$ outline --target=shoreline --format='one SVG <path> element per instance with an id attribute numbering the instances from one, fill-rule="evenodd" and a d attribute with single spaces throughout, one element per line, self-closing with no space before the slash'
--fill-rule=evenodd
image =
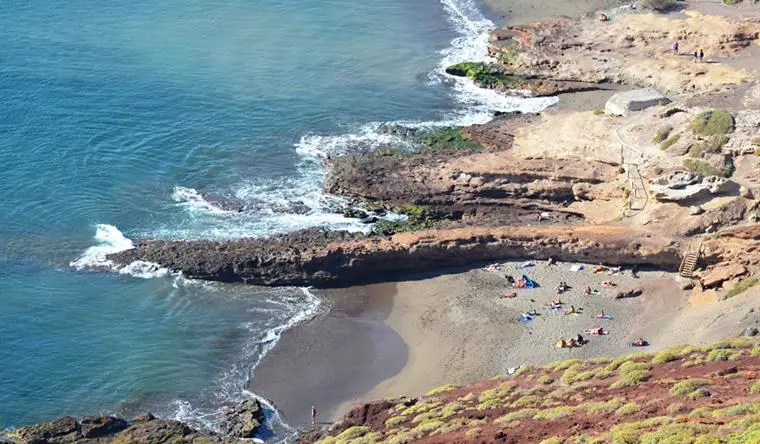
<path id="1" fill-rule="evenodd" d="M 311 321 L 296 326 L 284 332 L 277 344 L 255 369 L 249 390 L 272 401 L 288 423 L 296 426 L 310 424 L 310 406 L 316 406 L 318 422 L 327 422 L 336 418 L 336 410 L 348 399 L 352 399 L 368 391 L 378 383 L 398 373 L 407 361 L 408 348 L 401 337 L 384 322 L 393 308 L 396 284 L 377 284 L 338 290 L 320 290 L 315 292 L 330 309 Z"/>

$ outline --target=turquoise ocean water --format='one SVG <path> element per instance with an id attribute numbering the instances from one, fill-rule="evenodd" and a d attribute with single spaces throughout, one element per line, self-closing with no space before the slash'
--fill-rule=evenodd
<path id="1" fill-rule="evenodd" d="M 276 0 L 52 1 L 4 0 L 0 17 L 0 152 L 2 159 L 0 216 L 0 427 L 47 420 L 56 416 L 147 410 L 213 427 L 219 405 L 244 397 L 247 380 L 281 331 L 324 308 L 305 288 L 270 289 L 194 282 L 141 263 L 109 274 L 88 272 L 93 265 L 107 265 L 103 254 L 129 247 L 137 237 L 220 238 L 264 235 L 318 225 L 357 229 L 359 225 L 330 212 L 335 200 L 321 193 L 322 157 L 385 139 L 373 131 L 380 122 L 403 121 L 417 125 L 487 121 L 492 110 L 533 109 L 547 105 L 547 100 L 516 100 L 502 97 L 444 77 L 440 68 L 452 61 L 483 57 L 486 31 L 493 26 L 470 0 L 418 1 Z M 233 200 L 250 211 L 227 211 L 213 202 Z"/>

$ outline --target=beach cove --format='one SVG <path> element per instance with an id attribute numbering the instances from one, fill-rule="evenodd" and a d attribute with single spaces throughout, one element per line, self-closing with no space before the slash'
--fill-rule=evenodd
<path id="1" fill-rule="evenodd" d="M 372 127 L 374 144 L 340 139 L 313 139 L 326 167 L 324 190 L 346 202 L 335 212 L 350 222 L 373 226 L 369 235 L 315 228 L 267 237 L 207 240 L 140 238 L 130 248 L 106 251 L 107 270 L 148 269 L 231 285 L 302 286 L 314 308 L 281 328 L 251 372 L 245 396 L 257 395 L 283 424 L 307 429 L 313 405 L 328 441 L 345 433 L 370 442 L 385 436 L 401 442 L 442 439 L 419 427 L 393 428 L 413 419 L 393 412 L 418 409 L 450 390 L 470 404 L 469 385 L 478 391 L 513 374 L 555 382 L 561 375 L 536 367 L 565 360 L 573 370 L 634 352 L 630 345 L 643 337 L 650 352 L 672 353 L 681 344 L 706 344 L 740 334 L 757 335 L 756 276 L 760 262 L 756 141 L 757 69 L 754 56 L 760 31 L 751 19 L 759 14 L 751 4 L 725 9 L 688 2 L 665 13 L 633 10 L 618 2 L 571 2 L 537 12 L 534 2 L 487 2 L 490 13 L 507 15 L 507 26 L 492 31 L 482 53 L 444 68 L 456 78 L 455 88 L 480 86 L 485 96 L 504 94 L 503 89 L 527 89 L 536 95 L 534 105 L 559 94 L 559 105 L 536 114 L 505 109 L 473 124 L 421 127 L 401 122 Z M 664 98 L 635 112 L 618 112 L 604 103 L 616 93 L 639 87 L 656 88 Z M 671 49 L 672 41 L 707 49 L 707 64 Z M 748 346 L 738 342 L 699 351 L 736 360 L 744 352 L 712 352 Z M 202 198 L 211 208 L 237 211 L 237 201 Z M 512 437 L 519 442 L 551 437 L 547 430 Z M 452 438 L 473 418 L 436 431 Z M 510 282 L 522 276 L 539 284 L 533 288 L 518 288 Z M 558 342 L 583 335 L 580 347 L 557 348 Z M 683 359 L 699 366 L 705 358 L 684 352 Z M 575 377 L 568 370 L 561 382 L 571 387 Z M 429 405 L 437 427 L 441 408 Z M 476 410 L 504 408 L 483 401 Z M 600 367 L 583 375 L 612 374 Z M 494 440 L 504 439 L 507 429 L 495 433 Z M 309 443 L 319 436 L 302 436 Z M 494 64 L 482 61 L 487 53 Z"/>

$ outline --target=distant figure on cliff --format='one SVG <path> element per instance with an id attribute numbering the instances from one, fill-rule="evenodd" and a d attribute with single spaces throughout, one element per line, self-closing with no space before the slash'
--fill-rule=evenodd
<path id="1" fill-rule="evenodd" d="M 701 48 L 699 51 L 699 62 L 702 63 L 703 61 L 704 53 Z"/>
<path id="2" fill-rule="evenodd" d="M 694 62 L 697 62 L 699 59 L 699 55 L 698 51 L 695 51 L 694 54 Z"/>
<path id="3" fill-rule="evenodd" d="M 673 45 L 673 51 L 675 55 L 678 55 L 679 53 L 679 44 L 676 40 Z"/>
<path id="4" fill-rule="evenodd" d="M 311 409 L 311 417 L 312 427 L 316 429 L 317 422 L 316 421 L 316 415 L 317 415 L 316 411 L 315 406 L 312 406 Z"/>

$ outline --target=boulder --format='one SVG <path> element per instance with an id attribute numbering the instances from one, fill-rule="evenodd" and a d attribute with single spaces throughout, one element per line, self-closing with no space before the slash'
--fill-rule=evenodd
<path id="1" fill-rule="evenodd" d="M 735 187 L 735 183 L 725 178 L 714 176 L 706 177 L 690 172 L 680 170 L 659 176 L 652 180 L 650 190 L 652 197 L 659 201 L 668 202 L 674 202 L 694 200 L 708 197 L 729 192 Z"/>
<path id="2" fill-rule="evenodd" d="M 254 436 L 264 419 L 263 410 L 258 400 L 254 399 L 246 399 L 233 408 L 226 408 L 223 414 L 224 418 L 220 424 L 220 428 L 223 434 L 229 436 L 243 438 L 251 438 Z"/>
<path id="3" fill-rule="evenodd" d="M 719 287 L 724 282 L 733 278 L 741 276 L 745 274 L 747 270 L 742 264 L 728 264 L 726 265 L 720 265 L 713 268 L 702 275 L 700 279 L 704 288 L 712 288 Z"/>
<path id="4" fill-rule="evenodd" d="M 123 419 L 110 416 L 89 416 L 81 418 L 80 422 L 80 433 L 85 438 L 94 438 L 101 437 L 117 433 L 127 428 L 128 426 L 127 422 Z"/>
<path id="5" fill-rule="evenodd" d="M 364 211 L 360 209 L 354 208 L 347 208 L 343 211 L 342 215 L 347 218 L 365 219 L 370 216 Z"/>
<path id="6" fill-rule="evenodd" d="M 631 298 L 640 296 L 643 292 L 644 291 L 640 288 L 636 287 L 625 290 L 621 290 L 615 295 L 615 299 Z"/>
<path id="7" fill-rule="evenodd" d="M 690 215 L 694 215 L 694 216 L 703 214 L 705 211 L 702 207 L 697 205 L 698 206 L 691 206 L 690 209 Z"/>
<path id="8" fill-rule="evenodd" d="M 739 193 L 741 197 L 749 199 L 753 199 L 754 197 L 752 191 L 748 188 L 742 185 L 739 189 Z"/>
<path id="9" fill-rule="evenodd" d="M 116 435 L 114 441 L 118 442 L 133 443 L 165 443 L 184 442 L 183 438 L 193 433 L 193 430 L 187 425 L 175 420 L 166 420 L 157 419 L 134 425 Z"/>
<path id="10" fill-rule="evenodd" d="M 131 422 L 134 424 L 142 423 L 151 421 L 156 419 L 154 415 L 150 412 L 145 412 L 139 414 L 132 418 Z"/>
<path id="11" fill-rule="evenodd" d="M 743 336 L 748 337 L 753 337 L 757 336 L 760 332 L 757 328 L 753 327 L 749 327 L 743 330 Z"/>
<path id="12" fill-rule="evenodd" d="M 694 288 L 694 282 L 690 280 L 685 281 L 681 282 L 679 286 L 681 290 L 690 290 Z"/>
<path id="13" fill-rule="evenodd" d="M 33 426 L 21 428 L 17 430 L 17 435 L 22 442 L 29 444 L 44 444 L 73 443 L 78 440 L 78 424 L 74 417 L 63 417 L 50 422 Z"/>
<path id="14" fill-rule="evenodd" d="M 667 97 L 658 91 L 652 88 L 643 88 L 622 92 L 616 93 L 606 102 L 605 111 L 608 114 L 622 116 L 628 115 L 631 111 L 639 111 L 654 106 L 667 104 L 671 102 Z"/>

